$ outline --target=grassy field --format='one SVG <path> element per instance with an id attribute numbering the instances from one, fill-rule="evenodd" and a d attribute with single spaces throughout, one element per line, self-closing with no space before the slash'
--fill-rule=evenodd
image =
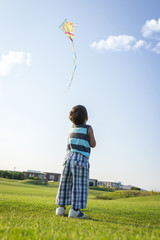
<path id="1" fill-rule="evenodd" d="M 105 192 L 94 189 L 90 189 L 87 209 L 83 211 L 89 218 L 85 220 L 79 219 L 70 219 L 66 216 L 64 217 L 56 216 L 55 211 L 56 207 L 55 200 L 58 185 L 55 183 L 51 183 L 47 185 L 36 185 L 27 181 L 9 180 L 0 178 L 0 240 L 23 240 L 27 239 L 34 240 L 64 240 L 76 239 L 95 240 L 111 239 L 118 240 L 127 240 L 137 239 L 141 240 L 148 239 L 148 240 L 153 239 L 157 240 L 160 239 L 160 195 L 128 198 L 124 198 L 113 200 L 106 200 L 96 199 L 96 196 L 103 194 Z M 67 214 L 69 210 L 69 207 L 67 207 Z"/>

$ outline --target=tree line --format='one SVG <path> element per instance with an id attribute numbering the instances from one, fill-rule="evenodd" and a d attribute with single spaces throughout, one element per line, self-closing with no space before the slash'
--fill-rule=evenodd
<path id="1" fill-rule="evenodd" d="M 0 177 L 10 179 L 24 180 L 25 178 L 25 174 L 22 172 L 17 172 L 4 170 L 0 170 Z"/>

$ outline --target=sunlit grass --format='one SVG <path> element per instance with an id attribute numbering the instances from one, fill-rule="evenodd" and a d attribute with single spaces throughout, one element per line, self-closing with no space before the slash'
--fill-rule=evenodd
<path id="1" fill-rule="evenodd" d="M 55 202 L 58 184 L 52 183 L 48 185 L 36 185 L 30 182 L 13 180 L 0 179 L 0 240 L 7 240 L 29 239 L 34 240 L 48 240 L 55 239 L 60 240 L 67 239 L 91 239 L 96 240 L 111 239 L 140 239 L 138 240 L 147 239 L 160 239 L 160 195 L 140 197 L 136 197 L 107 201 L 109 200 L 98 200 L 94 197 L 104 192 L 102 192 L 94 189 L 90 190 L 87 208 L 84 212 L 89 218 L 85 220 L 77 219 L 69 219 L 67 216 L 69 209 L 67 206 L 66 217 L 60 217 L 55 215 L 55 211 L 56 207 Z"/>
<path id="2" fill-rule="evenodd" d="M 157 195 L 159 194 L 160 196 L 160 192 L 147 191 L 131 190 L 119 190 L 121 191 L 110 192 L 106 192 L 102 194 L 96 196 L 97 199 L 111 200 L 116 199 L 124 198 L 137 197 L 146 196 Z"/>

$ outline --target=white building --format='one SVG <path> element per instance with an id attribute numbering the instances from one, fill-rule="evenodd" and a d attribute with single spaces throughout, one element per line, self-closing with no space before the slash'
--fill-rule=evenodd
<path id="1" fill-rule="evenodd" d="M 133 185 L 121 185 L 120 188 L 124 190 L 131 190 L 132 186 Z"/>
<path id="2" fill-rule="evenodd" d="M 121 188 L 121 182 L 116 182 L 102 181 L 98 181 L 98 186 L 103 186 L 109 188 L 109 187 L 112 188 L 118 188 L 116 187 Z"/>
<path id="3" fill-rule="evenodd" d="M 89 179 L 89 183 L 92 183 L 94 188 L 96 185 L 97 187 L 98 181 L 97 179 L 96 179 Z"/>

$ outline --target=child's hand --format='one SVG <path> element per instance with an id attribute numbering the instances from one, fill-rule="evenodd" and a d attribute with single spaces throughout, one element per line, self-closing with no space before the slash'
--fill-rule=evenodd
<path id="1" fill-rule="evenodd" d="M 93 131 L 92 127 L 90 126 L 88 129 L 88 133 L 90 141 L 90 145 L 93 149 L 96 145 L 96 142 Z"/>

